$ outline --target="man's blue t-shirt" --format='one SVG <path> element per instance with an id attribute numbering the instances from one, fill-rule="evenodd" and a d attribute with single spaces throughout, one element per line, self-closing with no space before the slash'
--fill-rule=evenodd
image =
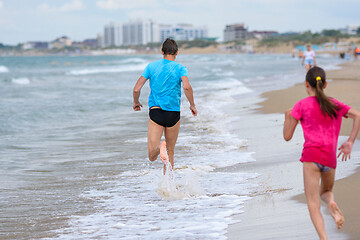
<path id="1" fill-rule="evenodd" d="M 162 110 L 171 111 L 180 111 L 181 97 L 181 77 L 188 76 L 187 68 L 180 64 L 166 59 L 162 59 L 148 64 L 144 71 L 142 75 L 144 78 L 149 79 L 149 82 L 151 91 L 149 97 L 149 103 L 148 101 L 149 108 L 156 106 L 160 107 Z"/>

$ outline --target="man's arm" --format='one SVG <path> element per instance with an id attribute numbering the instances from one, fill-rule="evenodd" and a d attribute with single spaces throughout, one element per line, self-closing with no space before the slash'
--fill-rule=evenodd
<path id="1" fill-rule="evenodd" d="M 190 104 L 190 109 L 193 115 L 196 116 L 197 116 L 197 110 L 195 106 L 193 95 L 193 91 L 188 78 L 187 76 L 182 76 L 184 77 L 181 77 L 183 84 L 184 94 L 185 92 L 186 97 Z"/>
<path id="2" fill-rule="evenodd" d="M 290 141 L 292 138 L 296 127 L 298 122 L 298 120 L 296 119 L 290 114 L 292 109 L 287 109 L 285 113 L 285 118 L 283 130 L 283 136 L 286 141 Z"/>
<path id="3" fill-rule="evenodd" d="M 139 100 L 141 89 L 145 83 L 147 79 L 145 77 L 141 76 L 140 77 L 134 87 L 133 92 L 133 107 L 134 111 L 140 111 L 142 106 L 142 105 L 139 101 Z"/>

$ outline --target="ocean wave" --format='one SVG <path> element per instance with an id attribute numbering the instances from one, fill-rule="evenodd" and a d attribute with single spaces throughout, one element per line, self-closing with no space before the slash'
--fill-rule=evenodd
<path id="1" fill-rule="evenodd" d="M 226 71 L 228 72 L 221 72 L 215 74 L 218 76 L 234 76 L 235 74 L 235 73 L 231 71 Z"/>
<path id="2" fill-rule="evenodd" d="M 123 64 L 136 63 L 144 64 L 149 62 L 147 62 L 147 61 L 141 58 L 129 58 L 127 59 L 121 60 L 117 63 Z"/>
<path id="3" fill-rule="evenodd" d="M 15 84 L 23 85 L 27 85 L 30 84 L 30 80 L 27 78 L 14 78 L 10 80 L 12 81 L 11 82 Z"/>
<path id="4" fill-rule="evenodd" d="M 205 82 L 206 81 L 203 82 L 194 88 L 198 91 L 201 91 L 206 94 L 209 92 L 217 91 L 216 95 L 218 96 L 221 95 L 225 97 L 229 96 L 238 95 L 246 93 L 252 92 L 252 90 L 244 85 L 243 82 L 234 78 L 225 78 L 217 81 Z M 218 99 L 218 97 L 214 96 L 214 99 Z"/>
<path id="5" fill-rule="evenodd" d="M 67 73 L 67 75 L 87 75 L 105 73 L 114 73 L 123 72 L 140 71 L 144 70 L 144 68 L 148 65 L 146 64 L 139 64 L 135 65 L 123 65 L 115 67 L 97 68 L 92 68 L 77 70 L 73 70 Z"/>
<path id="6" fill-rule="evenodd" d="M 0 65 L 0 73 L 5 73 L 9 72 L 9 70 L 6 66 Z"/>

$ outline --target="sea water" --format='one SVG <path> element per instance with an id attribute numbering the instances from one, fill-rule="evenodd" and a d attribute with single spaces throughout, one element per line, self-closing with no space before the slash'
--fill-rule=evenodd
<path id="1" fill-rule="evenodd" d="M 251 129 L 252 121 L 242 121 L 243 116 L 252 116 L 250 111 L 260 100 L 260 92 L 289 87 L 304 80 L 304 68 L 300 66 L 300 61 L 287 55 L 179 55 L 177 61 L 187 67 L 199 113 L 197 117 L 191 115 L 188 102 L 183 95 L 181 111 L 181 128 L 175 152 L 175 168 L 163 175 L 163 163 L 159 160 L 152 163 L 147 159 L 148 82 L 142 90 L 140 100 L 144 107 L 139 113 L 132 110 L 132 88 L 147 64 L 160 59 L 162 55 L 133 55 L 129 56 L 53 56 L 31 57 L 0 57 L 0 238 L 23 239 L 183 239 L 225 239 L 226 227 L 236 221 L 233 216 L 242 212 L 245 201 L 251 201 L 253 192 L 258 192 L 257 171 L 223 171 L 234 166 L 257 161 L 247 138 L 242 136 L 241 132 L 234 132 L 232 126 L 241 123 L 241 130 Z M 317 61 L 328 68 L 334 67 L 340 60 L 320 56 Z"/>

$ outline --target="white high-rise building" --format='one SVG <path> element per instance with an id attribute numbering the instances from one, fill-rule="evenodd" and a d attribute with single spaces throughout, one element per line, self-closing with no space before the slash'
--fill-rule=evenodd
<path id="1" fill-rule="evenodd" d="M 346 27 L 344 32 L 351 35 L 356 35 L 358 30 L 360 27 L 360 25 L 357 25 L 354 24 L 350 25 L 346 26 Z"/>
<path id="2" fill-rule="evenodd" d="M 207 33 L 207 29 L 205 26 L 199 27 L 194 27 L 193 25 L 189 24 L 179 24 L 175 25 L 159 25 L 160 42 L 161 41 L 162 42 L 167 38 L 171 38 L 175 40 L 190 40 L 206 38 L 208 37 Z"/>
<path id="3" fill-rule="evenodd" d="M 123 24 L 123 45 L 127 46 L 132 45 L 145 45 L 149 43 L 159 42 L 158 26 L 154 21 L 150 20 L 137 20 L 135 21 L 130 21 L 126 23 Z"/>
<path id="4" fill-rule="evenodd" d="M 112 22 L 104 26 L 104 36 L 103 41 L 104 47 L 117 46 L 119 46 L 123 45 L 123 28 L 121 24 L 113 22 Z"/>
<path id="5" fill-rule="evenodd" d="M 188 41 L 190 40 L 208 38 L 207 29 L 205 26 L 199 27 L 195 27 L 190 24 L 164 25 L 159 25 L 155 22 L 151 20 L 139 20 L 130 21 L 122 24 L 112 22 L 104 26 L 103 47 L 120 46 L 125 46 L 146 45 L 149 43 L 154 43 L 163 42 L 167 38 L 171 38 L 177 40 L 183 40 Z"/>

